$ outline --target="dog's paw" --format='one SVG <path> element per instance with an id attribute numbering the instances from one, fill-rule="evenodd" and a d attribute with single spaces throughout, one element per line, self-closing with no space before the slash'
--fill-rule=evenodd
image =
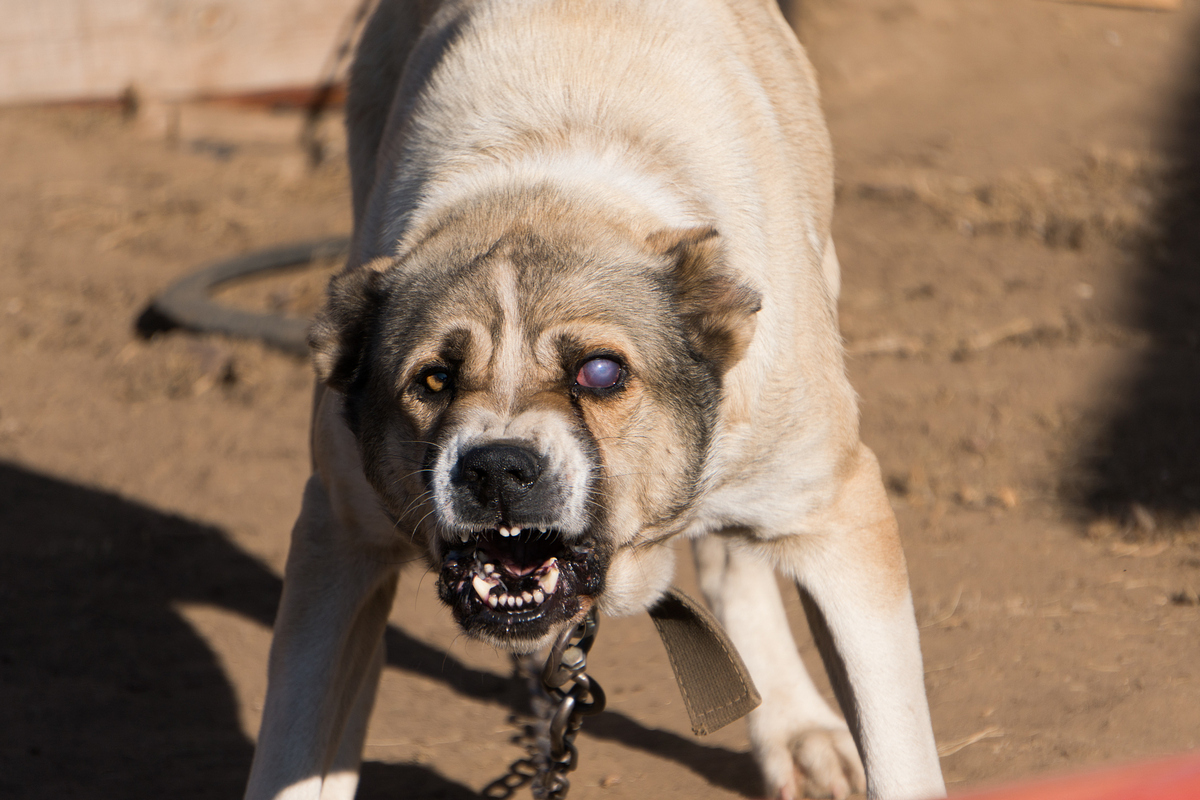
<path id="1" fill-rule="evenodd" d="M 846 728 L 812 728 L 795 735 L 786 746 L 779 748 L 764 759 L 763 768 L 770 796 L 782 800 L 799 800 L 803 798 L 833 798 L 841 800 L 854 792 L 865 792 L 866 785 L 864 769 L 852 737 Z"/>

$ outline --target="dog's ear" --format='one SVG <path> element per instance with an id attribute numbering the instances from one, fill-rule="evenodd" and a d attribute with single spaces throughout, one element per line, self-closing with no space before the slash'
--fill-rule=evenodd
<path id="1" fill-rule="evenodd" d="M 673 260 L 673 284 L 682 319 L 694 345 L 701 354 L 716 364 L 723 374 L 743 357 L 753 337 L 757 313 L 761 308 L 762 298 L 758 291 L 739 282 L 723 266 L 721 240 L 715 228 L 703 226 L 695 228 L 672 229 L 656 232 L 646 239 L 651 249 Z"/>
<path id="2" fill-rule="evenodd" d="M 382 284 L 384 271 L 391 261 L 379 260 L 341 273 L 331 280 L 325 305 L 310 328 L 308 340 L 317 379 L 345 395 L 358 376 L 367 341 L 383 302 Z"/>

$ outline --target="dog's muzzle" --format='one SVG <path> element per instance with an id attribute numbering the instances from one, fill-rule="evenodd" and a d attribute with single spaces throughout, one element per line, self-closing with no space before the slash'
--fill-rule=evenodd
<path id="1" fill-rule="evenodd" d="M 465 631 L 492 641 L 517 647 L 539 640 L 588 609 L 603 587 L 603 558 L 590 532 L 565 531 L 555 525 L 562 515 L 562 487 L 546 467 L 546 459 L 520 443 L 499 441 L 471 447 L 463 453 L 450 473 L 451 501 L 455 531 L 444 545 L 438 592 Z"/>
<path id="2" fill-rule="evenodd" d="M 451 499 L 457 523 L 472 528 L 548 527 L 558 518 L 561 506 L 562 492 L 553 475 L 545 473 L 545 457 L 518 443 L 496 442 L 473 447 L 462 454 L 450 477 Z"/>
<path id="3" fill-rule="evenodd" d="M 588 536 L 574 537 L 569 543 L 555 529 L 505 528 L 480 531 L 450 546 L 443 555 L 438 584 L 439 598 L 448 605 L 465 632 L 498 644 L 520 648 L 523 643 L 535 645 L 562 624 L 575 619 L 591 607 L 603 587 L 605 559 Z"/>

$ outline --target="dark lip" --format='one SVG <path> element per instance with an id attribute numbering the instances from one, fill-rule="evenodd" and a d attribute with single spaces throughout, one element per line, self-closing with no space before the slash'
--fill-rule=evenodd
<path id="1" fill-rule="evenodd" d="M 442 555 L 437 588 L 439 597 L 451 610 L 456 621 L 465 632 L 478 638 L 514 642 L 537 640 L 547 635 L 557 626 L 577 617 L 603 589 L 606 558 L 601 555 L 592 537 L 586 534 L 566 540 L 553 528 L 540 535 L 535 531 L 523 531 L 519 537 L 501 537 L 496 529 L 475 533 L 464 543 L 448 543 Z M 539 565 L 552 558 L 558 573 L 558 586 L 542 603 L 521 608 L 492 607 L 475 592 L 473 580 L 480 571 L 476 566 L 477 553 L 488 563 L 498 566 L 504 562 L 508 565 L 500 575 L 502 591 L 512 594 L 538 586 Z M 523 576 L 509 570 L 517 571 L 528 570 Z"/>

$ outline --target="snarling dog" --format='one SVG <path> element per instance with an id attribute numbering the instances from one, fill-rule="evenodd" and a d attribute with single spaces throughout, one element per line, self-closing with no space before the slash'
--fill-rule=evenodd
<path id="1" fill-rule="evenodd" d="M 347 110 L 355 221 L 354 250 L 311 334 L 318 386 L 312 434 L 314 469 L 295 528 L 269 664 L 269 690 L 247 797 L 351 798 L 383 657 L 382 636 L 402 564 L 423 557 L 439 575 L 438 592 L 465 632 L 507 650 L 533 652 L 590 610 L 621 616 L 645 610 L 667 589 L 673 572 L 671 538 L 695 539 L 703 591 L 748 665 L 765 702 L 748 720 L 752 745 L 772 796 L 843 795 L 865 784 L 872 798 L 930 798 L 944 793 L 923 684 L 921 657 L 903 554 L 874 455 L 859 442 L 855 396 L 845 377 L 836 314 L 839 272 L 829 235 L 833 196 L 831 154 L 811 67 L 770 0 L 384 0 L 369 22 L 353 68 Z M 849 726 L 822 701 L 796 654 L 772 571 L 796 584 Z"/>

